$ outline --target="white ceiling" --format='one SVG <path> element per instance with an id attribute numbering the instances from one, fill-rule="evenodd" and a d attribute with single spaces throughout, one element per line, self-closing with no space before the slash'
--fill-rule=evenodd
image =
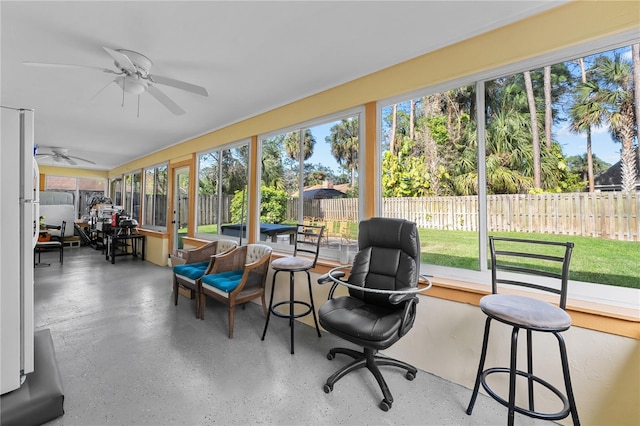
<path id="1" fill-rule="evenodd" d="M 63 2 L 1 1 L 1 75 L 0 104 L 7 106 L 36 109 L 36 141 L 41 153 L 48 152 L 47 145 L 68 148 L 68 154 L 94 161 L 96 166 L 78 161 L 78 167 L 108 170 L 150 153 L 371 73 L 561 4 L 566 1 L 316 1 L 215 1 Z M 116 84 L 107 85 L 115 75 L 88 69 L 25 66 L 22 61 L 86 65 L 117 70 L 103 46 L 140 52 L 153 60 L 152 73 L 203 86 L 210 92 L 207 98 L 162 85 L 161 90 L 186 111 L 185 115 L 175 116 L 147 93 L 141 95 L 139 118 L 136 95 L 124 94 Z M 49 159 L 41 164 L 62 165 Z"/>

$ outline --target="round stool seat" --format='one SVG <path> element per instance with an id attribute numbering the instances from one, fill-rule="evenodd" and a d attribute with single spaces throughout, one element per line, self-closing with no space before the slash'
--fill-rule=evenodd
<path id="1" fill-rule="evenodd" d="M 492 294 L 483 297 L 480 302 L 480 307 L 484 313 L 498 320 L 508 324 L 525 328 L 541 331 L 560 331 L 568 329 L 571 325 L 571 317 L 563 309 L 544 301 L 523 296 L 506 294 Z"/>
<path id="2" fill-rule="evenodd" d="M 313 266 L 313 260 L 306 258 L 294 256 L 287 256 L 285 257 L 279 258 L 273 261 L 271 265 L 274 270 L 283 271 L 302 271 L 306 269 L 311 269 Z"/>

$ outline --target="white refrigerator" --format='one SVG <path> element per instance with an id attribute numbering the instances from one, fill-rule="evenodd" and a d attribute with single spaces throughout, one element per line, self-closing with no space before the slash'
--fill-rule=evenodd
<path id="1" fill-rule="evenodd" d="M 39 172 L 35 161 L 34 142 L 34 114 L 33 110 L 0 106 L 0 306 L 0 394 L 4 394 L 20 387 L 26 375 L 34 370 L 34 247 L 37 240 L 39 228 Z"/>

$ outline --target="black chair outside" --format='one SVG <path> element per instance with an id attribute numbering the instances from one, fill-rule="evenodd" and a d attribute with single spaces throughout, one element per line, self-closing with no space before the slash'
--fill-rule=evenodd
<path id="1" fill-rule="evenodd" d="M 353 265 L 335 268 L 318 279 L 319 283 L 333 282 L 328 301 L 319 310 L 320 323 L 327 331 L 364 348 L 362 352 L 344 348 L 332 348 L 326 357 L 331 361 L 339 352 L 355 359 L 328 378 L 324 386 L 325 393 L 331 392 L 335 383 L 350 372 L 365 367 L 372 373 L 381 389 L 384 397 L 379 406 L 385 412 L 392 407 L 393 397 L 378 366 L 395 366 L 406 370 L 405 376 L 407 380 L 413 380 L 418 372 L 415 367 L 402 361 L 379 355 L 378 351 L 387 349 L 409 332 L 415 322 L 418 300 L 417 293 L 428 290 L 431 285 L 428 279 L 420 274 L 420 242 L 416 223 L 400 219 L 372 218 L 359 223 L 358 242 L 359 250 L 354 259 Z M 334 297 L 334 291 L 339 284 L 348 287 L 349 296 Z M 427 284 L 424 288 L 418 286 L 418 282 L 421 276 Z M 350 269 L 347 283 L 341 280 Z"/>
<path id="2" fill-rule="evenodd" d="M 302 317 L 312 313 L 318 337 L 321 337 L 313 297 L 310 272 L 316 265 L 319 253 L 320 244 L 324 230 L 324 226 L 317 226 L 298 224 L 295 236 L 293 256 L 282 257 L 271 262 L 271 266 L 274 270 L 269 307 L 262 337 L 264 341 L 268 327 L 271 314 L 281 318 L 289 319 L 290 333 L 290 352 L 294 355 L 294 319 Z M 289 272 L 290 299 L 273 304 L 276 277 L 279 272 Z M 307 276 L 310 303 L 303 301 L 295 300 L 294 287 L 296 272 L 305 272 Z M 289 305 L 289 313 L 282 313 L 277 311 L 278 306 Z M 303 312 L 295 313 L 294 305 L 301 305 L 306 308 Z M 306 254 L 310 257 L 302 257 L 301 254 Z"/>
<path id="3" fill-rule="evenodd" d="M 569 366 L 564 339 L 560 333 L 570 328 L 572 319 L 565 311 L 566 306 L 569 266 L 574 243 L 561 243 L 508 238 L 489 237 L 491 257 L 492 283 L 492 294 L 483 297 L 480 302 L 480 307 L 487 316 L 479 366 L 471 399 L 466 412 L 471 415 L 476 400 L 480 383 L 492 398 L 508 408 L 508 425 L 513 425 L 515 412 L 531 417 L 546 420 L 560 420 L 571 414 L 574 425 L 580 425 L 570 379 Z M 551 384 L 533 373 L 532 332 L 552 333 L 557 339 L 565 385 L 566 395 Z M 510 367 L 495 367 L 484 369 L 489 338 L 490 326 L 493 319 L 512 327 L 510 357 Z M 536 411 L 534 401 L 534 385 L 539 385 L 554 393 L 560 400 L 564 408 L 556 413 L 543 413 Z M 497 294 L 502 285 L 527 287 L 559 296 L 558 306 L 536 298 L 512 294 Z M 505 399 L 487 385 L 486 377 L 495 373 L 507 374 L 509 379 L 508 397 Z M 527 371 L 517 370 L 517 342 L 520 329 L 526 330 L 527 340 Z M 516 406 L 516 380 L 518 376 L 526 378 L 528 395 L 528 408 Z"/>
<path id="4" fill-rule="evenodd" d="M 41 262 L 41 253 L 49 251 L 59 251 L 59 256 L 60 264 L 63 265 L 64 243 L 64 236 L 66 225 L 66 221 L 62 221 L 61 227 L 48 225 L 47 229 L 56 229 L 60 231 L 59 234 L 51 235 L 51 239 L 48 241 L 38 241 L 34 248 L 34 253 L 38 255 L 38 259 L 36 263 L 35 256 L 34 257 L 34 266 L 50 266 L 50 264 Z"/>

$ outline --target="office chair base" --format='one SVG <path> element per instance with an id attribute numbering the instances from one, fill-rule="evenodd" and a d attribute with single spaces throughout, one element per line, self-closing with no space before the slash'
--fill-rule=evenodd
<path id="1" fill-rule="evenodd" d="M 416 377 L 417 369 L 411 365 L 399 360 L 377 355 L 377 350 L 365 348 L 363 352 L 345 348 L 332 348 L 327 355 L 327 359 L 333 360 L 336 354 L 340 353 L 351 357 L 355 360 L 346 365 L 329 377 L 323 387 L 324 393 L 330 393 L 333 389 L 335 383 L 347 374 L 360 368 L 367 368 L 373 375 L 381 389 L 384 397 L 379 406 L 383 411 L 387 411 L 392 407 L 393 401 L 393 397 L 378 366 L 394 366 L 407 370 L 405 378 L 410 381 Z"/>

